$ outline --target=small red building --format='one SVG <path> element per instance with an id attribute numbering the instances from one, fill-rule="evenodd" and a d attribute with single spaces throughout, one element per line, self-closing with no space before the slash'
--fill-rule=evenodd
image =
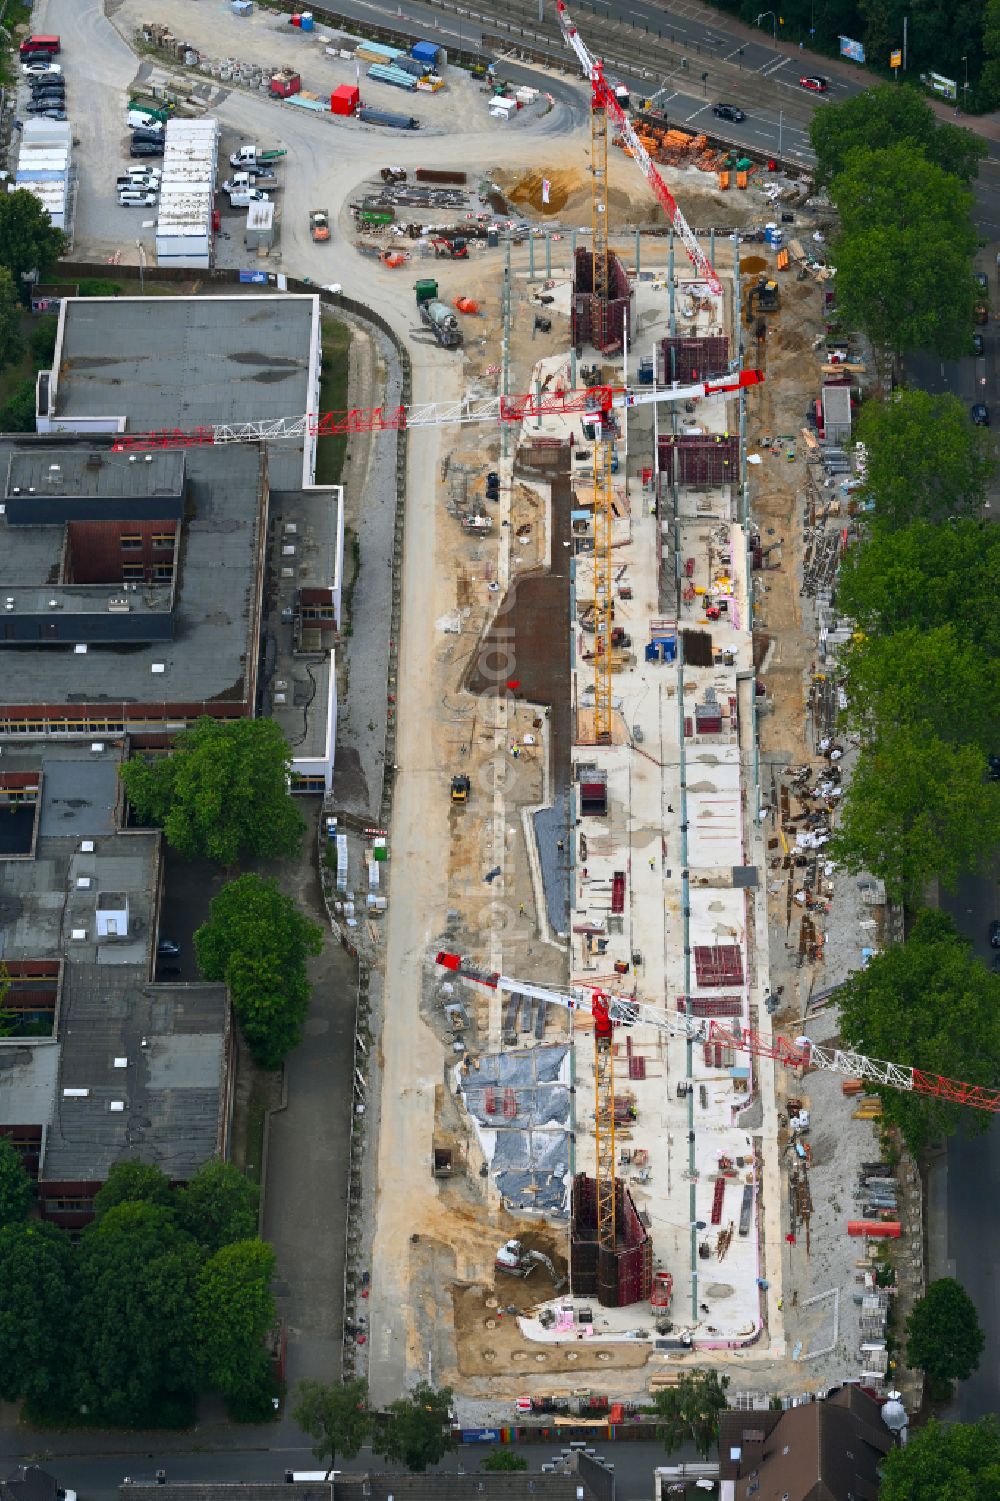
<path id="1" fill-rule="evenodd" d="M 360 104 L 360 91 L 356 85 L 341 85 L 332 93 L 330 104 L 331 112 L 339 115 L 350 116 L 356 113 Z"/>

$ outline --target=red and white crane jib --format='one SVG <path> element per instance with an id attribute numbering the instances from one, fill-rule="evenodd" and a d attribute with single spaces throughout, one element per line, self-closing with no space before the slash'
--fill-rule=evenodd
<path id="1" fill-rule="evenodd" d="M 179 448 L 242 442 L 271 441 L 342 433 L 353 434 L 456 424 L 521 422 L 540 415 L 607 415 L 611 410 L 659 402 L 686 401 L 755 385 L 764 380 L 762 371 L 749 369 L 689 385 L 673 385 L 635 390 L 610 385 L 535 393 L 513 394 L 391 408 L 352 409 L 243 423 L 216 424 L 191 430 L 169 429 L 143 434 L 117 434 L 112 445 L 113 451 L 158 448 Z"/>
<path id="2" fill-rule="evenodd" d="M 993 1113 L 1000 1113 L 1000 1089 L 964 1083 L 932 1072 L 869 1057 L 850 1050 L 827 1048 L 802 1035 L 793 1041 L 777 1036 L 767 1039 L 751 1029 L 679 1013 L 662 1012 L 642 1003 L 595 988 L 577 987 L 565 992 L 474 968 L 456 954 L 442 951 L 436 955 L 436 964 L 467 979 L 498 990 L 529 996 L 571 1010 L 590 1011 L 598 1036 L 609 1035 L 615 1027 L 649 1024 L 665 1032 L 694 1042 L 715 1043 L 759 1057 L 767 1057 L 790 1069 L 817 1068 L 902 1091 L 915 1093 Z"/>
<path id="3" fill-rule="evenodd" d="M 656 168 L 614 93 L 604 77 L 603 64 L 592 57 L 584 44 L 563 0 L 557 0 L 557 10 L 564 39 L 574 52 L 591 84 L 595 101 L 609 114 L 682 242 L 693 266 L 715 295 L 721 295 L 722 287 L 709 259 L 701 247 L 672 194 Z"/>

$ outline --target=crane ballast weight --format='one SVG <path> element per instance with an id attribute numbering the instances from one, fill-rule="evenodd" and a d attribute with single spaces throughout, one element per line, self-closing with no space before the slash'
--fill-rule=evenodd
<path id="1" fill-rule="evenodd" d="M 454 974 L 492 989 L 525 996 L 568 1010 L 589 1013 L 593 1021 L 595 1053 L 595 1140 L 599 1243 L 604 1249 L 615 1250 L 615 1177 L 613 1036 L 615 1028 L 649 1024 L 664 1033 L 694 1042 L 714 1043 L 759 1057 L 770 1058 L 790 1069 L 817 1068 L 906 1092 L 911 1092 L 993 1113 L 1000 1113 L 1000 1089 L 969 1084 L 914 1067 L 877 1059 L 852 1051 L 818 1045 L 803 1035 L 791 1041 L 781 1037 L 766 1038 L 754 1030 L 730 1022 L 698 1018 L 683 1012 L 669 1012 L 595 987 L 577 986 L 562 990 L 478 969 L 456 953 L 439 951 L 434 962 Z"/>
<path id="2" fill-rule="evenodd" d="M 699 244 L 672 194 L 656 168 L 612 89 L 606 81 L 602 62 L 592 57 L 582 39 L 563 0 L 556 0 L 560 26 L 564 39 L 574 52 L 592 88 L 592 119 L 595 112 L 611 118 L 680 239 L 694 268 L 707 283 L 714 294 L 721 295 L 722 288 L 710 260 Z M 606 203 L 606 132 L 604 138 L 604 187 L 605 197 L 603 233 L 605 260 L 607 244 Z M 597 159 L 592 156 L 593 168 L 596 174 L 598 167 Z M 603 216 L 595 213 L 595 220 Z M 600 227 L 595 224 L 595 235 Z M 599 248 L 595 245 L 595 258 Z"/>
<path id="3" fill-rule="evenodd" d="M 765 380 L 761 370 L 747 369 L 694 384 L 639 389 L 612 385 L 551 390 L 546 392 L 502 395 L 388 408 L 358 408 L 239 423 L 218 423 L 191 429 L 170 429 L 114 436 L 112 451 L 123 451 L 220 445 L 235 442 L 261 442 L 310 437 L 481 423 L 519 423 L 541 415 L 578 415 L 603 427 L 609 423 L 615 410 L 662 402 L 686 401 L 754 386 Z"/>

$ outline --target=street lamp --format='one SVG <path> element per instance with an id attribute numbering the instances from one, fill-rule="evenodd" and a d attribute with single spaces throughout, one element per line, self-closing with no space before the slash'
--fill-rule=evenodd
<path id="1" fill-rule="evenodd" d="M 773 34 L 773 39 L 776 44 L 776 38 L 777 18 L 776 13 L 772 10 L 768 10 L 757 15 L 755 24 L 759 26 L 766 17 L 770 16 L 772 20 Z"/>
<path id="2" fill-rule="evenodd" d="M 144 295 L 144 275 L 146 260 L 145 248 L 143 242 L 137 239 L 135 242 L 139 255 L 140 287 L 140 295 Z"/>
<path id="3" fill-rule="evenodd" d="M 968 61 L 967 54 L 960 59 L 964 65 L 965 74 L 963 88 L 963 104 L 966 114 L 968 113 L 967 102 L 967 95 L 969 86 L 968 69 Z"/>

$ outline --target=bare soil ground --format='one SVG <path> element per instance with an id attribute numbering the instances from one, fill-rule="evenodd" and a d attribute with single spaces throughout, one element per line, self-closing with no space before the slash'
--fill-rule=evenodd
<path id="1" fill-rule="evenodd" d="M 526 217 L 546 222 L 589 227 L 591 220 L 591 177 L 588 169 L 580 167 L 580 143 L 561 148 L 555 144 L 543 170 L 495 168 L 491 177 L 508 199 Z M 714 176 L 691 167 L 680 170 L 660 167 L 661 174 L 676 197 L 688 222 L 694 226 L 713 225 L 745 226 L 764 221 L 761 197 L 756 191 L 719 190 Z M 609 151 L 609 227 L 611 231 L 666 223 L 665 216 L 652 190 L 646 185 L 638 169 L 620 150 Z M 543 179 L 550 181 L 549 202 L 543 203 Z"/>

